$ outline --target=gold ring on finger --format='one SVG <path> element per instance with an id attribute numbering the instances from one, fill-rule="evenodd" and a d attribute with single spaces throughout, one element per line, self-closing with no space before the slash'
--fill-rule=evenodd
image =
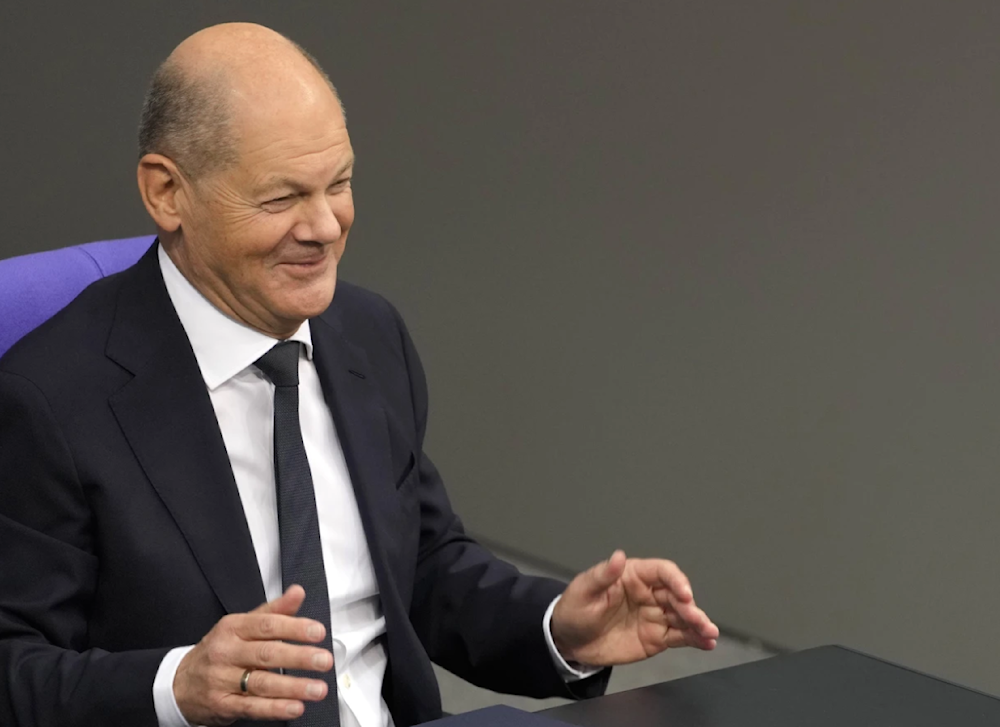
<path id="1" fill-rule="evenodd" d="M 254 670 L 247 668 L 243 673 L 239 684 L 241 692 L 245 694 L 248 693 L 248 685 L 250 676 Z"/>

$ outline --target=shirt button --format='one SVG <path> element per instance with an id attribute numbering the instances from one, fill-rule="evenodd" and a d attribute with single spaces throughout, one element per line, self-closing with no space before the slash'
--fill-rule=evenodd
<path id="1" fill-rule="evenodd" d="M 345 689 L 350 689 L 351 685 L 351 680 L 349 675 L 345 674 L 342 679 L 342 683 Z"/>

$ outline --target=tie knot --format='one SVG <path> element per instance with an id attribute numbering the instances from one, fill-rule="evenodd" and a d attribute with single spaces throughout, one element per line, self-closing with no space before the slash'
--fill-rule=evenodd
<path id="1" fill-rule="evenodd" d="M 295 341 L 284 341 L 277 344 L 255 362 L 255 366 L 277 387 L 298 386 L 299 381 L 298 372 L 299 353 L 302 343 Z"/>

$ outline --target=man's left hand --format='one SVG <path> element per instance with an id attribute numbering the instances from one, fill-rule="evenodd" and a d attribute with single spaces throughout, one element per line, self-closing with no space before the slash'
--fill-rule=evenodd
<path id="1" fill-rule="evenodd" d="M 716 645 L 720 630 L 695 603 L 689 580 L 672 561 L 657 559 L 628 559 L 620 549 L 607 560 L 578 575 L 568 586 L 553 611 L 551 631 L 556 647 L 565 659 L 591 666 L 607 666 L 634 662 L 650 657 L 667 649 L 688 646 L 711 651 Z"/>

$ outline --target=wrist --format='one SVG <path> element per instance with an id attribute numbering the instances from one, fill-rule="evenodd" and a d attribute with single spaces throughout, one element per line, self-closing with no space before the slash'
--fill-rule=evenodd
<path id="1" fill-rule="evenodd" d="M 568 638 L 567 630 L 565 626 L 565 607 L 562 603 L 562 596 L 560 595 L 551 604 L 546 618 L 547 632 L 551 640 L 551 645 L 566 662 L 576 662 L 572 641 Z"/>
<path id="2" fill-rule="evenodd" d="M 194 646 L 174 648 L 163 658 L 154 680 L 153 689 L 154 707 L 159 727 L 190 727 L 191 723 L 185 718 L 178 705 L 175 692 L 175 683 L 180 664 Z"/>

